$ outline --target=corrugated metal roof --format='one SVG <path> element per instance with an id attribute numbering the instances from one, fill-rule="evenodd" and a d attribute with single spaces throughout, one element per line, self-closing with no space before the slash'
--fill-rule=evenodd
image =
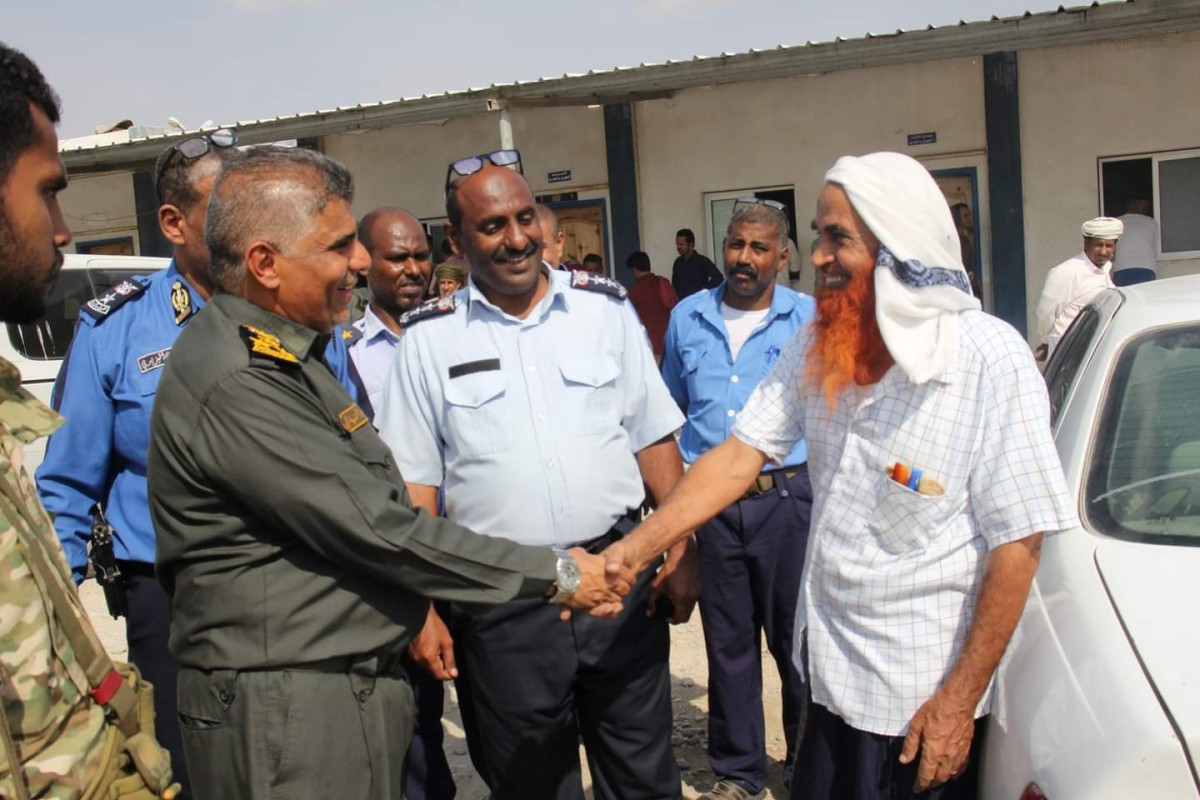
<path id="1" fill-rule="evenodd" d="M 1182 32 L 1200 28 L 1200 5 L 1194 0 L 1122 0 L 1005 17 L 881 33 L 869 33 L 862 37 L 760 49 L 606 69 L 401 98 L 236 122 L 241 142 L 249 144 L 440 120 L 485 112 L 486 99 L 501 99 L 511 106 L 576 105 L 651 99 L 692 87 L 978 55 L 992 52 L 1078 44 L 1097 40 Z M 122 143 L 65 140 L 60 148 L 66 163 L 74 169 L 127 166 L 154 158 L 166 139 L 183 134 L 172 134 Z"/>

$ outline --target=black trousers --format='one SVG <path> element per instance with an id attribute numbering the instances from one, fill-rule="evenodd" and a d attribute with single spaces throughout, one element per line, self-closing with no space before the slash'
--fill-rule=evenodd
<path id="1" fill-rule="evenodd" d="M 665 618 L 644 616 L 652 575 L 649 570 L 640 577 L 617 620 L 601 620 L 577 612 L 569 623 L 558 620 L 559 608 L 537 599 L 515 601 L 473 618 L 456 613 L 454 628 L 470 698 L 472 723 L 468 727 L 494 800 L 583 800 L 578 745 L 581 736 L 585 746 L 596 800 L 678 800 L 682 798 L 679 770 L 671 747 L 672 717 L 668 663 L 669 637 Z"/>
<path id="2" fill-rule="evenodd" d="M 127 579 L 127 604 L 126 631 L 129 659 L 154 687 L 155 722 L 157 739 L 170 752 L 174 778 L 184 788 L 179 800 L 188 800 L 191 796 L 188 773 L 178 721 L 176 703 L 176 687 L 179 665 L 168 648 L 171 613 L 168 596 L 153 575 L 153 565 L 122 562 L 120 566 Z"/>
<path id="3" fill-rule="evenodd" d="M 780 472 L 776 488 L 733 504 L 696 532 L 701 584 L 700 607 L 709 672 L 708 756 L 715 776 L 736 783 L 755 795 L 766 786 L 768 766 L 762 696 L 761 642 L 763 635 L 781 679 L 783 731 L 787 750 L 785 764 L 791 764 L 796 753 L 807 691 L 792 658 L 795 611 L 804 563 L 812 506 L 812 490 L 806 468 L 785 479 Z"/>
<path id="4" fill-rule="evenodd" d="M 242 671 L 226 670 L 204 671 L 183 667 L 179 675 L 179 716 L 196 800 L 401 800 L 403 796 L 403 767 L 413 731 L 413 694 L 403 675 L 351 671 L 343 673 L 284 670 Z"/>
<path id="5" fill-rule="evenodd" d="M 441 722 L 444 708 L 444 684 L 414 662 L 406 667 L 412 679 L 415 707 L 414 734 L 405 765 L 405 800 L 453 800 L 456 795 L 456 787 L 444 751 L 444 733 Z"/>
<path id="6" fill-rule="evenodd" d="M 804 736 L 796 764 L 791 792 L 791 800 L 975 800 L 983 725 L 977 720 L 967 770 L 959 777 L 931 790 L 917 794 L 913 793 L 920 757 L 905 766 L 898 761 L 905 737 L 879 735 L 855 729 L 825 707 L 811 703 Z"/>

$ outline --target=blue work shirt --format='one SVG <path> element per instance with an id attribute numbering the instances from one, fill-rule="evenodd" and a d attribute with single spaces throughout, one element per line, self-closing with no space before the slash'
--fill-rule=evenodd
<path id="1" fill-rule="evenodd" d="M 395 348 L 401 337 L 389 329 L 368 304 L 362 317 L 352 325 L 356 333 L 349 347 L 349 353 L 361 379 L 372 409 L 378 409 L 381 403 L 384 384 L 395 359 Z"/>
<path id="2" fill-rule="evenodd" d="M 41 502 L 52 515 L 69 564 L 77 579 L 83 579 L 87 570 L 86 546 L 91 537 L 91 508 L 100 502 L 114 531 L 114 552 L 118 559 L 151 564 L 155 563 L 155 535 L 149 514 L 147 481 L 150 417 L 159 378 L 177 336 L 204 305 L 204 299 L 182 278 L 173 259 L 167 269 L 130 279 L 146 289 L 115 303 L 111 311 L 99 319 L 83 311 L 54 389 L 52 404 L 66 419 L 66 424 L 49 439 L 44 460 L 35 474 Z M 352 397 L 356 396 L 348 371 L 349 358 L 340 330 L 330 340 L 325 359 Z M 186 316 L 176 309 L 183 307 L 181 291 L 187 294 Z"/>
<path id="3" fill-rule="evenodd" d="M 628 299 L 572 285 L 593 280 L 582 274 L 545 270 L 549 277 L 548 293 L 525 320 L 515 318 L 489 302 L 472 282 L 454 296 L 454 310 L 408 324 L 398 346 L 396 362 L 386 382 L 376 422 L 406 482 L 436 487 L 444 482 L 447 517 L 473 530 L 530 545 L 573 545 L 604 535 L 624 513 L 639 507 L 646 494 L 635 454 L 678 429 L 684 419 L 660 378 L 644 332 Z M 622 291 L 614 281 L 606 284 L 613 291 Z"/>
<path id="4" fill-rule="evenodd" d="M 696 293 L 684 299 L 673 309 L 664 342 L 662 376 L 670 392 L 688 417 L 679 443 L 684 461 L 692 464 L 704 453 L 727 439 L 740 412 L 757 385 L 765 376 L 795 332 L 811 320 L 815 312 L 814 299 L 779 285 L 775 285 L 768 314 L 743 345 L 735 361 L 732 357 L 728 333 L 720 310 L 726 287 L 724 282 L 714 288 Z M 800 465 L 807 460 L 806 443 L 801 439 L 783 463 L 785 467 Z M 778 469 L 772 462 L 766 469 Z"/>

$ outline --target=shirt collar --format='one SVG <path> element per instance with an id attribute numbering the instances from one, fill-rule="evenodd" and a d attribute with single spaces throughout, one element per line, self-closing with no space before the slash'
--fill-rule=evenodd
<path id="1" fill-rule="evenodd" d="M 190 295 L 192 311 L 192 316 L 205 305 L 205 300 L 179 270 L 174 257 L 172 257 L 166 269 L 161 291 L 169 298 L 175 282 L 179 281 Z"/>
<path id="2" fill-rule="evenodd" d="M 475 282 L 473 276 L 469 276 L 467 287 L 459 290 L 458 296 L 465 292 L 468 321 L 485 318 L 481 315 L 490 313 L 503 319 L 524 324 L 541 321 L 556 305 L 567 311 L 570 306 L 569 297 L 566 290 L 571 273 L 560 270 L 551 270 L 544 261 L 541 266 L 541 273 L 547 277 L 548 283 L 547 293 L 526 319 L 518 320 L 504 312 L 486 298 Z"/>
<path id="3" fill-rule="evenodd" d="M 698 314 L 719 330 L 723 329 L 723 320 L 721 312 L 721 307 L 726 289 L 727 283 L 723 280 L 719 285 L 706 291 L 707 295 L 706 302 L 702 303 L 698 310 Z M 780 291 L 780 287 L 777 283 L 773 290 L 771 302 L 768 311 L 767 320 L 772 320 L 778 317 L 789 315 L 796 309 L 799 295 L 791 292 Z"/>
<path id="4" fill-rule="evenodd" d="M 1087 255 L 1085 251 L 1081 251 L 1077 257 L 1080 260 L 1094 273 L 1099 274 L 1108 274 L 1111 270 L 1113 261 L 1109 260 L 1101 268 L 1096 266 Z"/>
<path id="5" fill-rule="evenodd" d="M 386 325 L 374 311 L 372 307 L 368 305 L 360 322 L 364 340 L 371 341 L 377 337 L 382 336 L 392 343 L 398 342 L 400 337 L 390 329 Z"/>
<path id="6" fill-rule="evenodd" d="M 235 323 L 244 323 L 260 329 L 277 337 L 284 348 L 302 359 L 307 360 L 315 351 L 319 354 L 330 336 L 320 334 L 316 331 L 251 303 L 242 298 L 222 292 L 213 297 L 213 305 L 224 312 Z"/>

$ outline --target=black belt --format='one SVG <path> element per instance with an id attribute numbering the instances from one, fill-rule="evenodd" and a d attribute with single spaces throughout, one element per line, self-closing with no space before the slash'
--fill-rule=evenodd
<path id="1" fill-rule="evenodd" d="M 613 526 L 610 530 L 601 536 L 581 543 L 575 546 L 580 547 L 592 554 L 598 554 L 633 530 L 640 521 L 640 509 L 635 509 L 626 512 Z"/>
<path id="2" fill-rule="evenodd" d="M 786 482 L 798 475 L 807 471 L 807 463 L 796 466 L 762 473 L 756 476 L 755 480 L 740 499 L 752 498 L 770 491 L 787 488 Z"/>

